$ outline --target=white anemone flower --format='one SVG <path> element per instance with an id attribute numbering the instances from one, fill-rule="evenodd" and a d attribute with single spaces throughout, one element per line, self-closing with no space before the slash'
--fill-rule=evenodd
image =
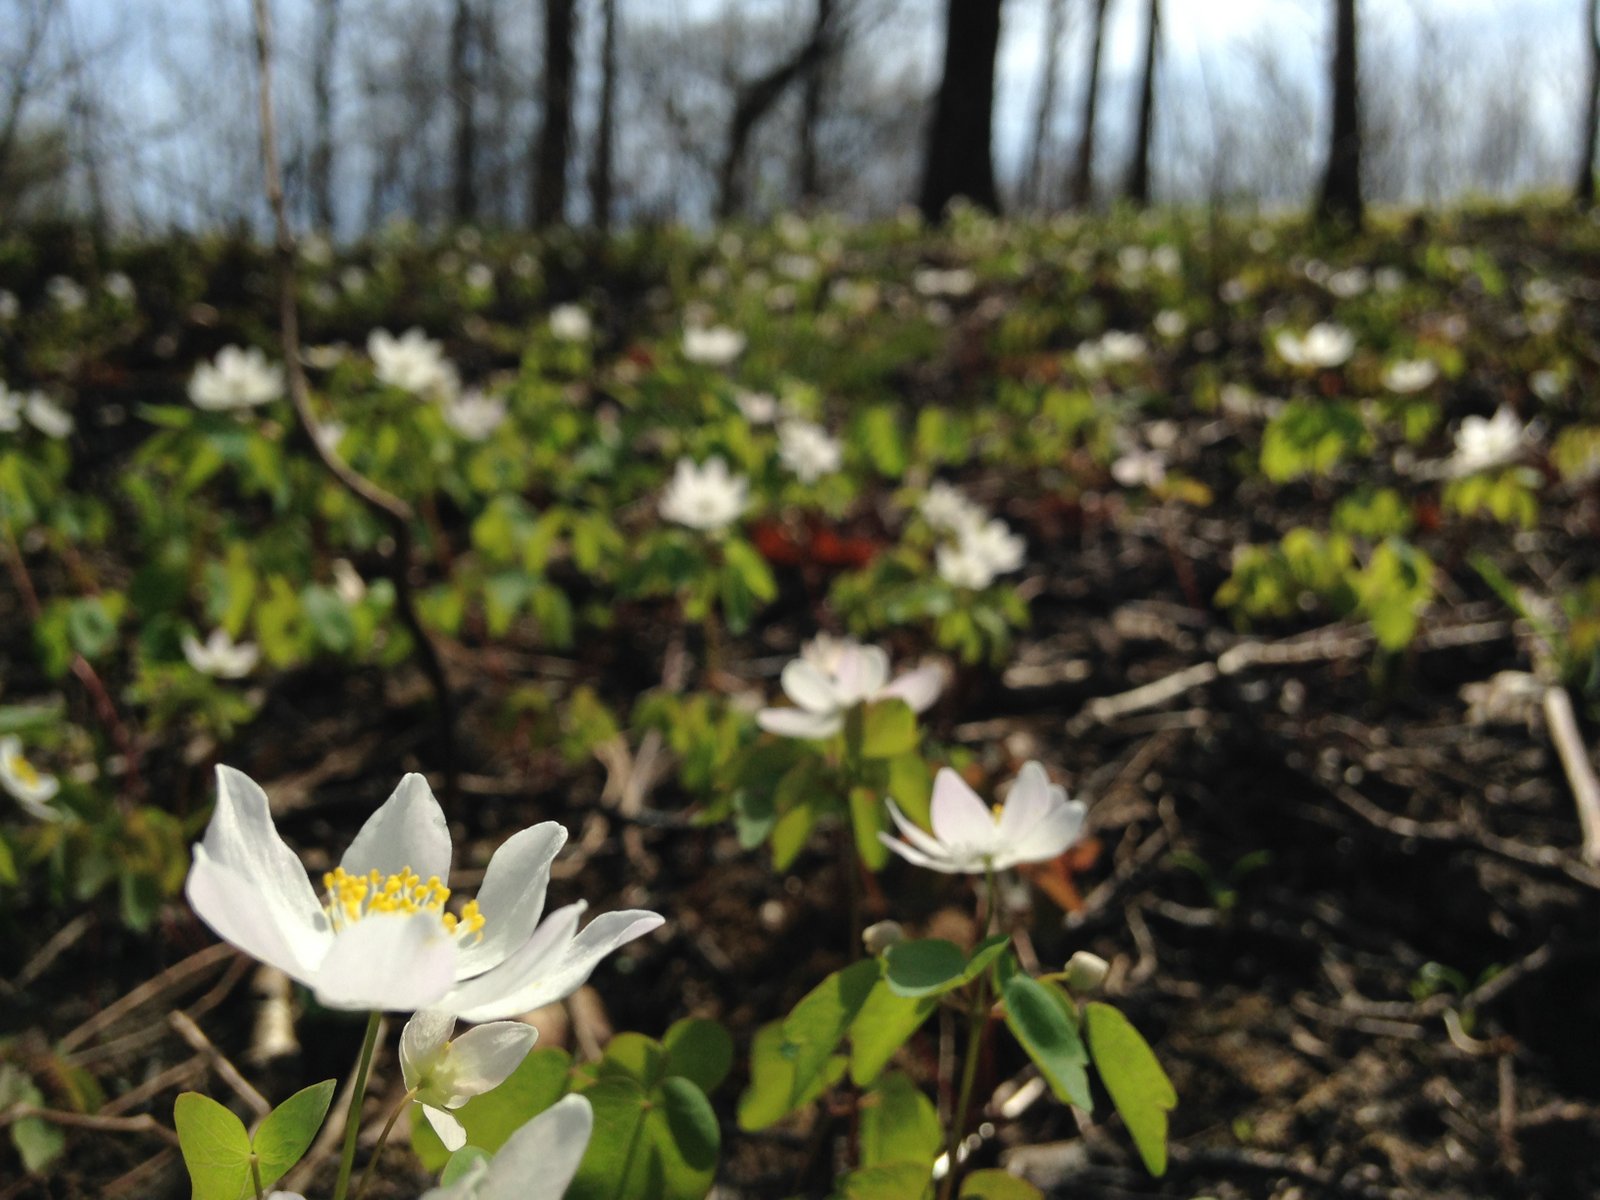
<path id="1" fill-rule="evenodd" d="M 1087 809 L 1082 802 L 1068 800 L 1065 788 L 1051 784 L 1041 764 L 1032 760 L 1023 767 L 1002 805 L 992 811 L 953 769 L 943 767 L 937 775 L 931 796 L 931 835 L 910 821 L 890 799 L 889 811 L 905 840 L 880 832 L 880 839 L 893 851 L 915 865 L 950 874 L 979 874 L 1056 858 L 1080 838 Z"/>
<path id="2" fill-rule="evenodd" d="M 743 353 L 747 343 L 746 335 L 726 326 L 719 325 L 710 327 L 689 326 L 684 329 L 682 346 L 684 357 L 694 363 L 715 367 L 728 366 Z"/>
<path id="3" fill-rule="evenodd" d="M 803 483 L 812 484 L 823 476 L 837 472 L 842 464 L 842 447 L 838 440 L 830 436 L 822 426 L 803 420 L 788 420 L 778 427 L 779 455 L 783 465 Z"/>
<path id="4" fill-rule="evenodd" d="M 1127 488 L 1144 488 L 1153 490 L 1160 487 L 1166 480 L 1166 465 L 1164 457 L 1154 449 L 1133 449 L 1119 457 L 1111 466 L 1111 476 L 1121 486 Z"/>
<path id="5" fill-rule="evenodd" d="M 208 411 L 233 411 L 270 403 L 285 395 L 285 381 L 282 367 L 270 362 L 259 348 L 222 347 L 212 362 L 202 363 L 195 368 L 188 385 L 188 396 L 195 407 Z"/>
<path id="6" fill-rule="evenodd" d="M 672 479 L 663 493 L 658 506 L 661 516 L 670 521 L 704 532 L 721 532 L 738 520 L 748 506 L 748 482 L 744 477 L 732 475 L 723 459 L 715 456 L 698 466 L 688 458 L 679 459 Z"/>
<path id="7" fill-rule="evenodd" d="M 10 390 L 0 381 L 0 432 L 15 432 L 21 428 L 24 408 L 28 398 L 26 394 Z"/>
<path id="8" fill-rule="evenodd" d="M 421 329 L 414 327 L 397 337 L 382 329 L 371 331 L 367 343 L 368 353 L 374 364 L 376 377 L 382 382 L 423 398 L 435 399 L 453 396 L 459 385 L 456 369 L 444 356 L 442 343 L 427 337 Z"/>
<path id="9" fill-rule="evenodd" d="M 579 305 L 569 303 L 557 306 L 549 314 L 549 328 L 553 336 L 562 341 L 581 342 L 588 341 L 592 334 L 592 321 L 587 311 Z"/>
<path id="10" fill-rule="evenodd" d="M 451 1014 L 425 1010 L 414 1014 L 403 1029 L 399 1045 L 399 1057 L 405 1086 L 423 1108 L 423 1114 L 448 1151 L 459 1150 L 466 1142 L 466 1130 L 452 1112 L 474 1097 L 499 1086 L 520 1065 L 537 1038 L 537 1029 L 522 1021 L 497 1021 L 477 1026 L 452 1040 L 456 1020 Z"/>
<path id="11" fill-rule="evenodd" d="M 962 529 L 982 522 L 986 518 L 983 509 L 954 487 L 942 481 L 935 481 L 929 488 L 919 503 L 918 510 L 924 521 L 935 530 L 942 533 L 956 533 Z"/>
<path id="12" fill-rule="evenodd" d="M 0 785 L 30 815 L 41 821 L 54 822 L 62 820 L 62 814 L 49 804 L 59 792 L 59 781 L 54 777 L 35 768 L 23 754 L 20 738 L 14 735 L 0 736 Z"/>
<path id="13" fill-rule="evenodd" d="M 0 384 L 0 431 L 14 431 L 20 427 L 19 415 L 40 432 L 54 440 L 60 440 L 69 436 L 74 429 L 74 420 L 71 414 L 40 391 L 33 391 L 25 394 L 9 393 Z"/>
<path id="14" fill-rule="evenodd" d="M 945 673 L 939 664 L 924 665 L 889 681 L 889 661 L 886 652 L 878 646 L 865 646 L 853 640 L 820 635 L 803 645 L 800 657 L 785 665 L 781 678 L 782 689 L 796 707 L 790 708 L 764 708 L 756 714 L 761 729 L 790 738 L 824 739 L 843 729 L 846 713 L 857 705 L 885 699 L 901 699 L 919 714 L 930 708 L 944 687 Z"/>
<path id="15" fill-rule="evenodd" d="M 443 812 L 422 775 L 409 773 L 361 829 L 335 869 L 323 875 L 324 895 L 319 899 L 299 859 L 277 834 L 263 789 L 236 769 L 217 767 L 218 803 L 203 842 L 195 846 L 185 894 L 194 910 L 220 937 L 310 988 L 320 1003 L 334 1009 L 376 1011 L 436 1010 L 472 1022 L 503 1020 L 565 998 L 583 984 L 604 956 L 663 924 L 659 914 L 636 909 L 603 914 L 578 931 L 583 902 L 567 905 L 542 920 L 552 861 L 568 836 L 559 823 L 547 822 L 522 830 L 503 843 L 492 857 L 477 896 L 455 912 L 448 909 L 451 841 Z"/>
<path id="16" fill-rule="evenodd" d="M 1291 366 L 1309 369 L 1329 369 L 1342 365 L 1353 355 L 1356 345 L 1355 335 L 1343 326 L 1327 322 L 1314 324 L 1304 335 L 1296 335 L 1286 330 L 1279 331 L 1274 340 L 1274 347 L 1281 358 Z"/>
<path id="17" fill-rule="evenodd" d="M 222 679 L 239 679 L 249 674 L 259 662 L 259 649 L 254 643 L 236 643 L 224 628 L 213 629 L 203 644 L 193 634 L 185 633 L 180 640 L 185 659 L 193 669 L 209 676 Z"/>
<path id="18" fill-rule="evenodd" d="M 1439 378 L 1439 368 L 1431 361 L 1424 359 L 1412 360 L 1399 360 L 1391 363 L 1384 369 L 1381 382 L 1385 389 L 1396 394 L 1411 394 L 1429 387 Z"/>
<path id="19" fill-rule="evenodd" d="M 1451 475 L 1465 476 L 1504 465 L 1518 455 L 1527 437 L 1527 430 L 1508 407 L 1502 405 L 1490 419 L 1474 416 L 1465 417 L 1456 431 L 1454 453 L 1448 464 Z"/>
<path id="20" fill-rule="evenodd" d="M 1018 570 L 1025 560 L 1025 542 L 1021 536 L 1012 532 L 1007 524 L 999 518 L 984 520 L 980 518 L 957 529 L 955 545 L 940 546 L 936 553 L 936 566 L 941 577 L 953 586 L 977 590 L 988 587 L 996 577 Z"/>
<path id="21" fill-rule="evenodd" d="M 592 1136 L 593 1111 L 588 1099 L 579 1093 L 566 1096 L 516 1130 L 490 1160 L 474 1164 L 460 1180 L 450 1186 L 428 1190 L 419 1200 L 561 1200 L 577 1171 Z"/>
<path id="22" fill-rule="evenodd" d="M 447 401 L 442 412 L 447 425 L 466 440 L 476 442 L 484 440 L 503 424 L 507 416 L 506 402 L 502 399 L 473 389 Z"/>
<path id="23" fill-rule="evenodd" d="M 770 393 L 740 390 L 735 396 L 735 401 L 741 414 L 749 425 L 771 425 L 776 421 L 782 409 L 780 402 L 776 396 Z"/>

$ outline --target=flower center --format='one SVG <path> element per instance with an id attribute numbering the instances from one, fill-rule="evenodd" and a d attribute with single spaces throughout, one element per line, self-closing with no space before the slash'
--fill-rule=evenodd
<path id="1" fill-rule="evenodd" d="M 324 908 L 335 930 L 346 928 L 368 915 L 384 913 L 411 914 L 429 912 L 436 914 L 447 932 L 453 935 L 482 937 L 481 931 L 485 923 L 476 900 L 467 901 L 459 915 L 444 910 L 452 891 L 435 875 L 424 880 L 408 867 L 386 877 L 375 869 L 366 875 L 352 875 L 339 867 L 324 875 L 323 880 L 327 893 Z"/>
<path id="2" fill-rule="evenodd" d="M 40 775 L 36 768 L 19 754 L 9 757 L 6 765 L 9 773 L 26 787 L 35 787 L 40 781 Z"/>

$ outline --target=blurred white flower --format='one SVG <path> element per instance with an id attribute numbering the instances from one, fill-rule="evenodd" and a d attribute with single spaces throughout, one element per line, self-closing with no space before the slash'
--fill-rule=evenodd
<path id="1" fill-rule="evenodd" d="M 738 520 L 748 506 L 748 482 L 744 477 L 731 475 L 723 458 L 713 457 L 700 467 L 688 458 L 678 460 L 673 477 L 659 501 L 659 513 L 667 520 L 704 532 L 721 532 Z"/>
<path id="2" fill-rule="evenodd" d="M 344 558 L 338 558 L 333 561 L 331 568 L 335 589 L 341 600 L 350 605 L 354 605 L 364 599 L 367 591 L 365 581 L 350 561 Z"/>
<path id="3" fill-rule="evenodd" d="M 682 346 L 685 359 L 698 364 L 719 367 L 729 365 L 745 351 L 747 340 L 744 334 L 726 326 L 718 325 L 710 327 L 689 326 L 684 330 Z"/>
<path id="4" fill-rule="evenodd" d="M 466 268 L 463 278 L 468 287 L 474 291 L 485 292 L 492 290 L 495 280 L 493 269 L 487 264 L 480 262 L 475 262 Z"/>
<path id="5" fill-rule="evenodd" d="M 259 662 L 259 648 L 253 643 L 236 643 L 224 628 L 213 629 L 204 644 L 187 631 L 180 639 L 185 659 L 193 669 L 207 675 L 222 679 L 239 679 L 249 674 Z"/>
<path id="6" fill-rule="evenodd" d="M 46 293 L 51 302 L 61 311 L 70 313 L 80 311 L 87 304 L 87 291 L 75 281 L 63 275 L 55 275 L 46 282 Z"/>
<path id="7" fill-rule="evenodd" d="M 929 526 L 938 532 L 954 534 L 965 528 L 981 523 L 986 517 L 984 510 L 957 489 L 942 481 L 935 481 L 925 493 L 918 506 L 920 515 Z"/>
<path id="8" fill-rule="evenodd" d="M 29 424 L 41 433 L 55 440 L 61 440 L 70 435 L 74 427 L 74 419 L 70 413 L 41 392 L 34 391 L 27 394 L 24 401 L 23 414 Z"/>
<path id="9" fill-rule="evenodd" d="M 587 310 L 576 304 L 567 303 L 559 305 L 550 311 L 548 324 L 552 335 L 560 340 L 573 342 L 588 341 L 592 334 L 592 322 Z"/>
<path id="10" fill-rule="evenodd" d="M 469 441 L 482 441 L 502 425 L 507 418 L 507 407 L 503 399 L 472 389 L 447 400 L 443 409 L 444 420 L 454 431 Z"/>
<path id="11" fill-rule="evenodd" d="M 1281 358 L 1291 366 L 1314 369 L 1333 368 L 1345 363 L 1354 352 L 1356 341 L 1353 332 L 1336 324 L 1324 322 L 1313 325 L 1302 337 L 1285 330 L 1279 331 L 1274 340 L 1275 349 Z"/>
<path id="12" fill-rule="evenodd" d="M 0 432 L 14 432 L 21 428 L 22 414 L 27 398 L 26 394 L 9 390 L 4 383 L 0 381 Z"/>
<path id="13" fill-rule="evenodd" d="M 1382 375 L 1382 384 L 1388 391 L 1398 394 L 1408 394 L 1420 391 L 1430 386 L 1437 380 L 1439 373 L 1437 366 L 1431 361 L 1423 359 L 1413 360 L 1399 360 L 1386 365 Z"/>
<path id="14" fill-rule="evenodd" d="M 240 772 L 219 765 L 217 806 L 202 843 L 195 846 L 185 894 L 198 916 L 226 941 L 309 987 L 320 1003 L 334 1009 L 377 1011 L 437 1010 L 471 1022 L 501 1021 L 563 999 L 583 984 L 604 956 L 662 924 L 659 914 L 637 910 L 603 914 L 578 931 L 583 902 L 544 914 L 551 863 L 567 837 L 563 827 L 550 821 L 517 832 L 494 852 L 475 900 L 452 912 L 448 885 L 452 848 L 445 816 L 422 775 L 407 774 L 387 801 L 367 820 L 335 869 L 323 875 L 324 897 L 320 902 L 297 855 L 279 838 L 264 791 Z"/>
<path id="15" fill-rule="evenodd" d="M 427 337 L 421 329 L 413 327 L 397 338 L 382 328 L 369 333 L 367 348 L 374 365 L 376 377 L 382 382 L 423 398 L 440 399 L 454 395 L 459 386 L 455 368 L 444 356 L 442 343 Z"/>
<path id="16" fill-rule="evenodd" d="M 936 552 L 936 566 L 941 577 L 953 586 L 978 590 L 988 587 L 996 577 L 1020 569 L 1025 559 L 1025 543 L 1021 536 L 1013 533 L 1003 520 L 997 518 L 963 525 L 956 532 L 956 544 L 940 546 Z"/>
<path id="17" fill-rule="evenodd" d="M 773 264 L 778 273 L 798 282 L 808 282 L 816 278 L 821 269 L 816 259 L 810 255 L 794 253 L 777 256 Z"/>
<path id="18" fill-rule="evenodd" d="M 456 1151 L 466 1143 L 466 1130 L 450 1111 L 501 1084 L 521 1064 L 537 1038 L 537 1029 L 521 1021 L 499 1021 L 478 1025 L 452 1040 L 456 1019 L 448 1013 L 424 1010 L 416 1012 L 403 1028 L 398 1048 L 403 1082 L 447 1150 Z"/>
<path id="19" fill-rule="evenodd" d="M 1535 395 L 1548 402 L 1559 398 L 1565 387 L 1561 376 L 1556 370 L 1542 369 L 1532 373 L 1529 378 L 1529 386 Z"/>
<path id="20" fill-rule="evenodd" d="M 1370 273 L 1364 268 L 1355 266 L 1334 273 L 1325 280 L 1324 285 L 1329 292 L 1340 298 L 1352 298 L 1369 290 L 1371 283 Z"/>
<path id="21" fill-rule="evenodd" d="M 1450 474 L 1458 477 L 1476 473 L 1506 464 L 1519 454 L 1527 437 L 1527 430 L 1509 407 L 1501 406 L 1492 417 L 1487 419 L 1473 415 L 1464 418 L 1456 431 L 1454 452 L 1448 464 Z"/>
<path id="22" fill-rule="evenodd" d="M 366 289 L 369 277 L 366 271 L 359 267 L 351 265 L 344 268 L 339 274 L 339 284 L 341 288 L 347 295 L 358 296 Z"/>
<path id="23" fill-rule="evenodd" d="M 1399 291 L 1405 285 L 1405 275 L 1400 269 L 1391 266 L 1379 267 L 1374 273 L 1373 280 L 1376 288 L 1380 293 L 1391 294 Z"/>
<path id="24" fill-rule="evenodd" d="M 925 297 L 938 297 L 959 298 L 971 294 L 977 283 L 976 273 L 966 268 L 955 268 L 945 269 L 926 267 L 916 271 L 913 276 L 913 289 Z"/>
<path id="25" fill-rule="evenodd" d="M 314 436 L 323 450 L 330 454 L 336 454 L 348 429 L 344 423 L 336 421 L 324 421 L 316 424 Z"/>
<path id="26" fill-rule="evenodd" d="M 889 682 L 889 659 L 883 648 L 863 645 L 855 641 L 820 635 L 803 645 L 800 657 L 785 665 L 781 679 L 782 689 L 796 707 L 761 709 L 757 714 L 758 725 L 766 731 L 792 738 L 823 739 L 843 730 L 846 713 L 857 705 L 894 697 L 903 700 L 918 714 L 930 708 L 944 686 L 944 668 L 934 663 L 914 669 Z"/>
<path id="27" fill-rule="evenodd" d="M 1148 354 L 1148 344 L 1142 336 L 1136 333 L 1112 330 L 1106 332 L 1098 339 L 1082 343 L 1075 352 L 1076 361 L 1086 371 L 1092 374 L 1103 372 L 1108 367 L 1135 363 L 1143 360 Z"/>
<path id="28" fill-rule="evenodd" d="M 269 403 L 281 397 L 286 389 L 282 365 L 271 363 L 259 348 L 231 345 L 221 348 L 212 362 L 197 364 L 188 384 L 188 396 L 195 407 L 208 411 L 232 411 Z"/>
<path id="29" fill-rule="evenodd" d="M 830 436 L 824 428 L 814 423 L 800 420 L 789 420 L 780 425 L 778 431 L 779 455 L 782 462 L 802 483 L 811 484 L 823 476 L 838 471 L 842 464 L 842 447 L 838 440 Z"/>
<path id="30" fill-rule="evenodd" d="M 23 753 L 20 738 L 14 735 L 0 736 L 0 785 L 28 814 L 41 821 L 54 822 L 62 819 L 62 814 L 49 803 L 59 792 L 59 782 L 54 776 L 41 772 L 30 763 Z"/>
<path id="31" fill-rule="evenodd" d="M 7 322 L 13 321 L 20 314 L 20 302 L 14 293 L 8 290 L 0 289 L 0 321 Z"/>
<path id="32" fill-rule="evenodd" d="M 460 1180 L 447 1187 L 434 1188 L 424 1193 L 419 1200 L 561 1200 L 573 1180 L 593 1133 L 593 1109 L 585 1095 L 575 1093 L 567 1095 L 514 1131 L 491 1159 L 474 1163 Z"/>
<path id="33" fill-rule="evenodd" d="M 1121 456 L 1112 464 L 1111 473 L 1117 483 L 1126 488 L 1137 488 L 1156 489 L 1165 482 L 1165 462 L 1163 456 L 1154 450 L 1141 450 L 1135 449 Z"/>
<path id="34" fill-rule="evenodd" d="M 1186 331 L 1188 327 L 1187 319 L 1182 313 L 1175 310 L 1167 309 L 1158 313 L 1153 321 L 1153 328 L 1159 336 L 1171 340 L 1181 337 Z"/>
<path id="35" fill-rule="evenodd" d="M 132 280 L 125 272 L 115 271 L 106 276 L 103 282 L 103 287 L 106 293 L 122 303 L 131 304 L 136 300 L 137 294 Z"/>
<path id="36" fill-rule="evenodd" d="M 740 390 L 735 395 L 735 401 L 744 419 L 751 425 L 769 425 L 775 422 L 780 412 L 780 403 L 776 396 L 769 393 Z"/>
<path id="37" fill-rule="evenodd" d="M 891 798 L 888 809 L 905 840 L 881 833 L 880 838 L 890 849 L 915 865 L 950 874 L 981 874 L 1022 864 L 1049 861 L 1059 856 L 1080 838 L 1087 810 L 1082 802 L 1069 800 L 1064 788 L 1052 784 L 1039 762 L 1027 762 L 1008 792 L 1005 803 L 992 811 L 953 769 L 941 768 L 934 783 L 930 810 L 931 835 L 906 818 Z"/>

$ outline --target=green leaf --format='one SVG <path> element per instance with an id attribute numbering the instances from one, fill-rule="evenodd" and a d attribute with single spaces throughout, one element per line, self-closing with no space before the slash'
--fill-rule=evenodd
<path id="1" fill-rule="evenodd" d="M 515 1130 L 560 1099 L 568 1089 L 571 1058 L 564 1050 L 552 1048 L 534 1048 L 508 1078 L 497 1087 L 472 1099 L 453 1113 L 464 1126 L 468 1143 L 491 1153 L 498 1150 Z M 412 1126 L 412 1147 L 428 1170 L 437 1172 L 448 1161 L 449 1155 L 427 1121 L 415 1120 Z"/>
<path id="2" fill-rule="evenodd" d="M 782 1023 L 783 1053 L 795 1065 L 795 1094 L 808 1087 L 813 1079 L 827 1068 L 828 1062 L 862 1007 L 879 977 L 880 965 L 874 960 L 863 960 L 830 975 L 800 1001 Z"/>
<path id="3" fill-rule="evenodd" d="M 637 1032 L 625 1032 L 613 1038 L 594 1070 L 599 1077 L 622 1076 L 633 1079 L 646 1089 L 652 1088 L 667 1076 L 667 1056 L 661 1044 Z"/>
<path id="4" fill-rule="evenodd" d="M 1102 1003 L 1090 1003 L 1086 1008 L 1086 1029 L 1094 1064 L 1148 1171 L 1157 1178 L 1166 1172 L 1168 1112 L 1177 1105 L 1177 1093 L 1149 1045 L 1119 1010 Z"/>
<path id="5" fill-rule="evenodd" d="M 1085 1068 L 1088 1056 L 1068 1011 L 1068 1002 L 1058 989 L 1019 973 L 1005 981 L 1003 992 L 1008 1026 L 1049 1083 L 1058 1098 L 1091 1113 L 1093 1108 Z"/>
<path id="6" fill-rule="evenodd" d="M 297 1092 L 275 1108 L 263 1121 L 253 1138 L 253 1148 L 258 1158 L 262 1187 L 268 1188 L 300 1161 L 320 1128 L 334 1094 L 336 1081 L 330 1079 Z"/>
<path id="7" fill-rule="evenodd" d="M 887 797 L 892 799 L 906 817 L 925 828 L 929 826 L 932 774 L 928 764 L 921 754 L 913 752 L 891 759 L 888 765 Z"/>
<path id="8" fill-rule="evenodd" d="M 880 979 L 868 996 L 850 1029 L 850 1078 L 859 1088 L 870 1084 L 881 1072 L 896 1052 L 921 1026 L 938 1004 L 936 996 L 914 998 L 897 995 L 886 980 Z"/>
<path id="9" fill-rule="evenodd" d="M 590 1143 L 567 1194 L 568 1200 L 612 1200 L 616 1197 L 643 1197 L 654 1193 L 647 1185 L 648 1150 L 644 1146 L 644 1126 L 648 1097 L 643 1088 L 634 1080 L 619 1076 L 601 1080 L 584 1092 L 593 1109 L 594 1125 Z"/>
<path id="10" fill-rule="evenodd" d="M 916 1162 L 898 1162 L 864 1167 L 851 1172 L 840 1179 L 837 1200 L 923 1200 L 931 1188 L 931 1169 L 927 1165 Z"/>
<path id="11" fill-rule="evenodd" d="M 784 1052 L 783 1022 L 775 1021 L 760 1028 L 753 1040 L 750 1055 L 750 1084 L 740 1098 L 737 1115 L 739 1128 L 750 1131 L 766 1128 L 793 1111 L 811 1102 L 844 1074 L 846 1061 L 842 1055 L 833 1057 L 804 1087 L 797 1087 L 794 1061 Z"/>
<path id="12" fill-rule="evenodd" d="M 960 1200 L 1043 1200 L 1043 1193 L 1032 1184 L 1001 1169 L 987 1169 L 974 1172 L 963 1180 L 959 1193 Z"/>
<path id="13" fill-rule="evenodd" d="M 929 1173 L 943 1141 L 941 1124 L 933 1104 L 906 1074 L 896 1071 L 885 1075 L 875 1087 L 861 1099 L 859 1129 L 861 1164 L 870 1166 L 909 1161 L 924 1164 Z"/>
<path id="14" fill-rule="evenodd" d="M 878 835 L 885 829 L 886 809 L 873 789 L 859 786 L 851 789 L 848 799 L 851 824 L 858 854 L 862 862 L 869 870 L 879 871 L 887 864 L 890 851 Z"/>
<path id="15" fill-rule="evenodd" d="M 189 1092 L 180 1095 L 175 1102 L 174 1119 L 182 1153 L 193 1187 L 193 1200 L 239 1200 L 251 1186 L 250 1169 L 251 1143 L 242 1120 L 223 1105 L 199 1093 Z"/>
<path id="16" fill-rule="evenodd" d="M 696 1200 L 704 1196 L 712 1183 L 721 1146 L 721 1133 L 716 1113 L 702 1090 L 687 1078 L 674 1076 L 666 1079 L 653 1096 L 653 1106 L 646 1118 L 646 1130 L 666 1184 L 664 1195 Z"/>
<path id="17" fill-rule="evenodd" d="M 861 752 L 865 757 L 875 759 L 891 759 L 908 753 L 916 748 L 918 734 L 915 714 L 903 700 L 892 698 L 869 704 L 864 712 Z"/>
<path id="18" fill-rule="evenodd" d="M 10 1138 L 29 1174 L 40 1173 L 62 1153 L 65 1143 L 64 1131 L 59 1127 L 38 1117 L 27 1117 L 10 1123 Z M 44 1106 L 44 1097 L 29 1076 L 11 1064 L 0 1062 L 0 1112 L 16 1104 L 40 1107 Z"/>
<path id="19" fill-rule="evenodd" d="M 662 1040 L 667 1056 L 667 1068 L 670 1074 L 687 1078 L 707 1094 L 714 1091 L 727 1076 L 732 1066 L 735 1050 L 732 1037 L 724 1026 L 714 1020 L 686 1018 L 677 1022 L 668 1029 Z"/>
<path id="20" fill-rule="evenodd" d="M 781 814 L 772 827 L 771 840 L 774 868 L 779 871 L 787 870 L 804 847 L 808 840 L 817 815 L 810 803 L 802 803 Z"/>
<path id="21" fill-rule="evenodd" d="M 885 954 L 887 986 L 897 995 L 909 998 L 940 995 L 958 987 L 967 965 L 967 958 L 955 944 L 942 939 L 903 940 L 889 947 Z"/>

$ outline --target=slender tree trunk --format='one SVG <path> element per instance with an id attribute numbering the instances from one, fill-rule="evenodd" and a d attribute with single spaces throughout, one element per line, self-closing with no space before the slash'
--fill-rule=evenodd
<path id="1" fill-rule="evenodd" d="M 455 0 L 450 43 L 450 89 L 454 116 L 452 214 L 457 222 L 469 222 L 477 218 L 477 78 L 474 57 L 474 19 L 471 0 Z"/>
<path id="2" fill-rule="evenodd" d="M 1145 207 L 1150 203 L 1151 181 L 1150 163 L 1154 113 L 1155 82 L 1160 40 L 1160 0 L 1149 0 L 1147 11 L 1147 33 L 1136 126 L 1136 139 L 1125 188 L 1126 198 L 1136 206 Z"/>
<path id="3" fill-rule="evenodd" d="M 319 231 L 328 232 L 333 228 L 335 219 L 331 173 L 334 154 L 332 76 L 340 24 L 340 0 L 317 0 L 315 43 L 313 49 L 311 86 L 313 105 L 313 142 L 309 158 L 308 183 L 314 224 Z"/>
<path id="4" fill-rule="evenodd" d="M 532 208 L 534 225 L 540 229 L 562 223 L 566 212 L 575 66 L 574 38 L 576 21 L 574 0 L 544 0 L 545 38 L 544 111 L 536 151 Z"/>
<path id="5" fill-rule="evenodd" d="M 778 64 L 764 75 L 738 88 L 719 175 L 717 210 L 719 218 L 726 220 L 737 214 L 744 202 L 743 169 L 749 141 L 756 127 L 795 82 L 815 71 L 827 53 L 832 34 L 831 28 L 817 25 L 807 41 L 788 59 Z"/>
<path id="6" fill-rule="evenodd" d="M 1360 129 L 1357 14 L 1356 0 L 1335 0 L 1335 47 L 1332 68 L 1333 113 L 1327 166 L 1315 214 L 1318 221 L 1339 223 L 1352 230 L 1360 229 L 1365 215 L 1361 187 L 1361 133 Z"/>
<path id="7" fill-rule="evenodd" d="M 603 231 L 609 229 L 613 202 L 613 152 L 615 115 L 617 0 L 602 0 L 603 29 L 601 55 L 601 82 L 595 147 L 590 176 L 590 193 L 592 218 L 597 228 Z"/>
<path id="8" fill-rule="evenodd" d="M 1106 18 L 1109 0 L 1096 0 L 1090 53 L 1089 72 L 1084 98 L 1079 140 L 1069 194 L 1072 205 L 1077 208 L 1087 207 L 1092 197 L 1094 149 L 1100 75 Z"/>
<path id="9" fill-rule="evenodd" d="M 1038 102 L 1035 113 L 1034 131 L 1020 192 L 1023 202 L 1041 208 L 1047 207 L 1044 193 L 1044 164 L 1051 120 L 1055 107 L 1061 43 L 1065 27 L 1066 0 L 1050 0 L 1047 10 L 1044 38 L 1044 57 Z"/>
<path id="10" fill-rule="evenodd" d="M 825 59 L 808 72 L 804 81 L 799 136 L 798 189 L 801 205 L 814 204 L 821 192 L 817 139 L 823 103 L 823 93 L 828 64 L 832 57 L 831 51 Z M 820 39 L 832 23 L 835 0 L 816 0 L 812 40 Z"/>
<path id="11" fill-rule="evenodd" d="M 1584 11 L 1585 39 L 1588 51 L 1588 71 L 1582 146 L 1574 192 L 1575 203 L 1585 208 L 1591 207 L 1595 200 L 1595 151 L 1597 136 L 1600 136 L 1600 29 L 1596 26 L 1600 17 L 1600 0 L 1587 0 Z"/>
<path id="12" fill-rule="evenodd" d="M 992 155 L 992 129 L 996 54 L 999 40 L 1002 0 L 946 0 L 946 38 L 943 72 L 930 127 L 919 206 L 929 221 L 940 220 L 949 201 L 959 196 L 993 212 L 998 210 Z"/>

